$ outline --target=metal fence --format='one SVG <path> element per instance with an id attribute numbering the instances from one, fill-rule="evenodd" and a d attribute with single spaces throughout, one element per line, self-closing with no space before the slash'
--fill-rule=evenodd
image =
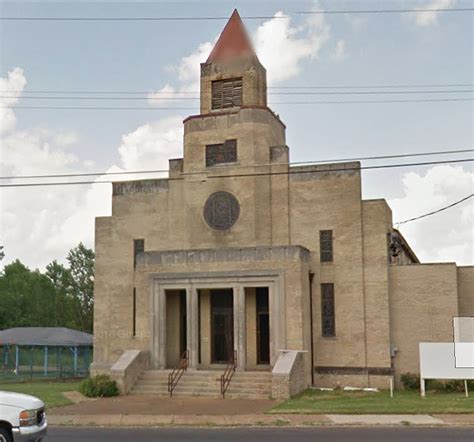
<path id="1" fill-rule="evenodd" d="M 38 346 L 16 345 L 1 345 L 0 350 L 1 365 L 0 372 L 0 382 L 14 382 L 23 380 L 44 378 L 42 379 L 54 378 L 59 379 L 88 377 L 90 365 L 92 361 L 93 351 L 92 346 Z"/>

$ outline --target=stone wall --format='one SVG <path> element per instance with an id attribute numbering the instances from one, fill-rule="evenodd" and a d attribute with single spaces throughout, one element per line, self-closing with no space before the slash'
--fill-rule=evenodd
<path id="1" fill-rule="evenodd" d="M 453 342 L 453 317 L 458 316 L 457 269 L 454 263 L 445 264 L 415 264 L 403 266 L 391 266 L 389 270 L 390 296 L 390 308 L 392 328 L 392 344 L 396 349 L 394 363 L 396 377 L 397 381 L 401 374 L 406 372 L 419 373 L 419 342 Z"/>
<path id="2" fill-rule="evenodd" d="M 391 339 L 390 332 L 389 299 L 388 251 L 387 236 L 392 226 L 392 213 L 385 200 L 363 201 L 363 264 L 365 319 L 364 318 L 365 332 L 366 362 L 365 366 L 369 369 L 380 368 L 391 369 L 390 345 Z M 372 386 L 369 378 L 368 387 Z"/>
<path id="3" fill-rule="evenodd" d="M 290 176 L 290 242 L 300 244 L 311 250 L 311 269 L 314 274 L 312 290 L 313 296 L 313 308 L 314 360 L 315 366 L 349 366 L 356 367 L 365 366 L 366 361 L 363 256 L 363 235 L 361 189 L 359 163 L 344 163 L 292 168 L 295 174 Z M 322 283 L 334 283 L 335 291 L 335 303 L 336 337 L 322 337 L 321 312 L 321 292 L 320 288 Z M 333 230 L 333 262 L 320 262 L 319 230 Z"/>
<path id="4" fill-rule="evenodd" d="M 474 316 L 474 266 L 463 266 L 457 268 L 458 289 L 459 316 Z"/>

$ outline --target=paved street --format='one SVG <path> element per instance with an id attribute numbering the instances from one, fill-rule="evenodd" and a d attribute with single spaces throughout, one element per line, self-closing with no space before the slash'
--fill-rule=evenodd
<path id="1" fill-rule="evenodd" d="M 145 442 L 157 441 L 164 442 L 184 442 L 199 441 L 220 442 L 224 440 L 228 442 L 247 441 L 251 438 L 263 442 L 293 441 L 298 442 L 313 441 L 358 442 L 462 442 L 472 442 L 474 438 L 474 429 L 448 428 L 441 429 L 429 428 L 301 428 L 294 429 L 282 428 L 235 428 L 231 429 L 173 428 L 143 429 L 119 429 L 58 427 L 50 429 L 48 441 L 89 442 L 109 441 L 126 442 L 137 440 Z"/>

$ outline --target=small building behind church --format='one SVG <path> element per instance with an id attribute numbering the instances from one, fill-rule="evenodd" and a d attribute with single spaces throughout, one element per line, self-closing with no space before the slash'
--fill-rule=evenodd
<path id="1" fill-rule="evenodd" d="M 384 199 L 362 200 L 360 162 L 297 166 L 290 166 L 284 123 L 267 105 L 266 71 L 258 59 L 236 10 L 201 69 L 200 113 L 184 119 L 184 158 L 169 159 L 169 177 L 113 183 L 112 216 L 96 218 L 96 260 L 93 373 L 110 372 L 119 382 L 122 392 L 168 394 L 170 369 L 185 367 L 177 382 L 171 382 L 174 395 L 221 395 L 223 387 L 226 397 L 289 397 L 312 385 L 323 387 L 339 385 L 388 388 L 392 376 L 398 381 L 403 372 L 418 372 L 418 344 L 422 341 L 453 341 L 452 317 L 474 315 L 474 267 L 459 267 L 454 263 L 421 263 L 400 232 L 393 228 L 391 210 Z"/>

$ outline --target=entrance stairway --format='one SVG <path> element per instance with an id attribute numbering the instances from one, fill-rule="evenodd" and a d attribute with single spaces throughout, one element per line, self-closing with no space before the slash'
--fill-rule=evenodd
<path id="1" fill-rule="evenodd" d="M 258 399 L 267 399 L 271 398 L 272 382 L 271 372 L 259 371 L 236 371 L 233 376 L 225 396 L 227 398 Z M 220 377 L 224 371 L 212 370 L 206 371 L 198 370 L 194 371 L 188 370 L 183 373 L 173 393 L 173 397 L 193 397 L 197 396 L 214 397 L 218 398 L 221 397 L 220 388 Z M 145 370 L 132 389 L 130 394 L 135 395 L 157 395 L 168 396 L 168 374 L 172 371 L 168 370 Z"/>

